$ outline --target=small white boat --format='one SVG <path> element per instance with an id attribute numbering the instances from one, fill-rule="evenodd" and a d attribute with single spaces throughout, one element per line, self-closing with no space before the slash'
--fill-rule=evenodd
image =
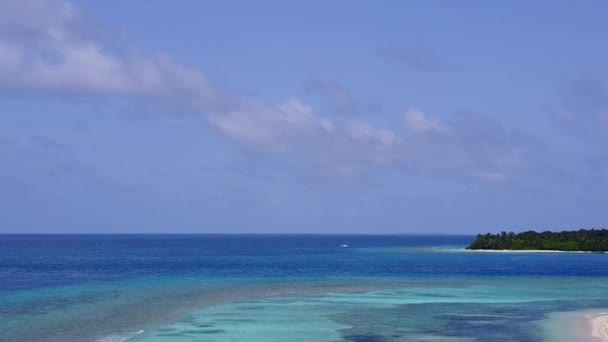
<path id="1" fill-rule="evenodd" d="M 350 246 L 346 244 L 342 244 L 341 243 L 340 248 L 349 248 Z"/>

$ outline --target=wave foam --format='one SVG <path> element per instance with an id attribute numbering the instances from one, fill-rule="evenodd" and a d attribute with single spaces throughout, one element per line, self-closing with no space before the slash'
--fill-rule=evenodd
<path id="1" fill-rule="evenodd" d="M 144 332 L 144 330 L 138 330 L 140 331 L 130 333 L 122 334 L 115 334 L 103 337 L 94 341 L 95 342 L 123 342 L 127 341 L 135 336 L 140 334 Z"/>

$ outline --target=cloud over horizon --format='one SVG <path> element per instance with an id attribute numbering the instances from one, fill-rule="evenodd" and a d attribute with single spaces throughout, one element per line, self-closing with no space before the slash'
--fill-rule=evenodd
<path id="1" fill-rule="evenodd" d="M 188 110 L 195 110 L 226 138 L 248 149 L 281 155 L 295 154 L 307 160 L 312 169 L 328 168 L 321 173 L 334 173 L 339 176 L 356 177 L 382 165 L 388 169 L 415 170 L 422 173 L 432 165 L 433 172 L 451 172 L 490 181 L 502 181 L 523 161 L 509 146 L 481 148 L 488 141 L 466 142 L 458 127 L 452 127 L 413 108 L 405 111 L 403 127 L 384 128 L 359 120 L 349 119 L 336 120 L 329 116 L 320 115 L 312 106 L 295 97 L 274 103 L 269 103 L 261 99 L 229 96 L 208 81 L 203 70 L 183 65 L 164 54 L 150 56 L 119 51 L 108 46 L 97 36 L 84 29 L 85 17 L 68 1 L 38 1 L 8 1 L 1 4 L 0 49 L 0 88 L 25 92 L 44 92 L 62 95 L 117 96 L 176 104 Z M 316 83 L 315 88 L 327 95 L 334 112 L 355 110 L 357 105 L 351 95 L 335 83 Z M 428 67 L 439 63 L 418 54 L 415 65 Z M 419 134 L 436 136 L 420 138 Z"/>

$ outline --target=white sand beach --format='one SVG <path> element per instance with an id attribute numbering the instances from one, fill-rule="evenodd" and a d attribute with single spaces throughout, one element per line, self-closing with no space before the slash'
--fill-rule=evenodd
<path id="1" fill-rule="evenodd" d="M 505 250 L 507 249 L 499 250 L 495 250 L 479 249 L 473 250 L 464 248 L 432 248 L 432 250 L 442 252 L 453 252 L 488 253 L 557 253 L 580 254 L 605 254 L 605 252 L 599 252 L 577 251 L 572 251 L 550 250 Z"/>
<path id="2" fill-rule="evenodd" d="M 570 342 L 574 341 L 581 342 L 608 342 L 608 311 L 595 311 L 584 310 L 580 311 L 557 312 L 549 314 L 547 318 L 541 322 L 542 333 L 545 341 L 558 342 Z"/>
<path id="3" fill-rule="evenodd" d="M 572 251 L 550 250 L 480 250 L 482 249 L 476 250 L 465 249 L 463 250 L 467 252 L 490 253 L 564 253 L 587 254 L 601 254 L 605 252 L 598 252 L 576 251 Z"/>
<path id="4" fill-rule="evenodd" d="M 587 316 L 590 327 L 591 333 L 591 341 L 598 342 L 608 342 L 608 312 L 604 312 L 596 315 L 591 315 Z"/>

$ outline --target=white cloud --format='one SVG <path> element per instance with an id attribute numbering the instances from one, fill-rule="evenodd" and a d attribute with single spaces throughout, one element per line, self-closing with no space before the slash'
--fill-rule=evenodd
<path id="1" fill-rule="evenodd" d="M 499 182 L 506 181 L 510 175 L 526 169 L 526 152 L 531 150 L 530 146 L 518 144 L 516 140 L 524 138 L 519 134 L 511 134 L 496 120 L 488 116 L 471 113 L 460 113 L 449 123 L 431 117 L 416 109 L 410 109 L 404 115 L 404 122 L 407 129 L 414 134 L 413 139 L 409 144 L 415 144 L 418 148 L 417 154 L 420 158 L 419 162 L 424 169 L 447 178 L 467 178 L 491 182 Z"/>
<path id="2" fill-rule="evenodd" d="M 256 99 L 229 98 L 208 82 L 200 69 L 182 65 L 163 55 L 147 56 L 121 52 L 108 47 L 70 3 L 65 1 L 23 0 L 6 0 L 0 3 L 0 88 L 22 91 L 33 91 L 69 95 L 120 96 L 164 101 L 184 106 L 188 110 L 197 112 L 225 137 L 246 148 L 296 160 L 299 167 L 303 164 L 312 169 L 323 168 L 322 173 L 332 173 L 353 178 L 379 167 L 389 169 L 412 170 L 431 170 L 435 173 L 446 172 L 494 181 L 506 178 L 498 177 L 521 166 L 520 154 L 502 145 L 502 141 L 484 141 L 485 137 L 469 139 L 460 128 L 428 116 L 417 108 L 404 112 L 404 126 L 414 134 L 407 140 L 390 129 L 375 127 L 363 121 L 352 121 L 342 124 L 316 112 L 311 106 L 295 98 L 269 103 Z M 343 88 L 332 86 L 328 91 L 335 108 L 352 111 L 354 100 Z"/>
<path id="3" fill-rule="evenodd" d="M 355 140 L 378 144 L 386 146 L 392 146 L 397 144 L 401 142 L 400 138 L 393 132 L 387 129 L 378 129 L 373 127 L 365 122 L 356 121 L 354 122 L 350 122 L 346 127 L 348 134 Z"/>
<path id="4" fill-rule="evenodd" d="M 211 124 L 228 137 L 240 143 L 256 148 L 261 148 L 269 150 L 285 150 L 294 145 L 310 140 L 316 139 L 325 134 L 331 134 L 335 129 L 334 123 L 328 118 L 315 114 L 311 107 L 293 98 L 273 105 L 269 105 L 258 100 L 251 100 L 243 101 L 229 110 L 223 110 L 217 113 L 212 112 L 207 115 Z"/>
<path id="5" fill-rule="evenodd" d="M 78 12 L 70 3 L 63 1 L 22 0 L 24 1 L 9 0 L 0 3 L 0 87 L 16 90 L 33 90 L 74 94 L 162 97 L 168 96 L 173 97 L 196 96 L 204 99 L 213 96 L 204 76 L 199 70 L 183 66 L 162 55 L 149 57 L 128 55 L 122 56 L 112 52 L 93 34 L 87 34 L 87 28 Z"/>
<path id="6" fill-rule="evenodd" d="M 419 110 L 414 108 L 409 110 L 404 113 L 404 121 L 406 128 L 415 133 L 423 134 L 427 134 L 432 133 L 443 135 L 452 135 L 452 129 L 438 120 L 427 117 L 423 112 Z"/>
<path id="7" fill-rule="evenodd" d="M 339 113 L 353 114 L 362 110 L 357 102 L 348 90 L 336 82 L 324 81 L 312 81 L 306 87 L 308 92 L 319 96 L 327 103 L 330 110 Z"/>

